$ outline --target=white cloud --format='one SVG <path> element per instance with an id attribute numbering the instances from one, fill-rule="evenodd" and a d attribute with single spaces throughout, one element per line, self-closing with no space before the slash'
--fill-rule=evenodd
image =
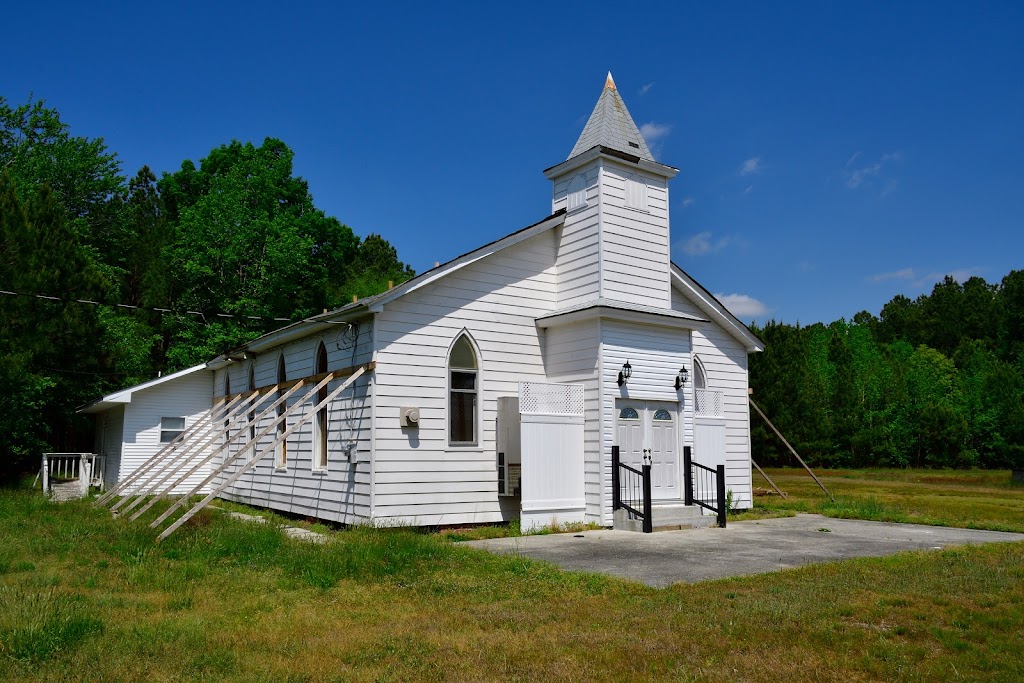
<path id="1" fill-rule="evenodd" d="M 649 122 L 641 125 L 639 130 L 645 141 L 649 143 L 660 140 L 665 137 L 671 132 L 672 126 L 667 124 L 660 124 L 653 122 Z"/>
<path id="2" fill-rule="evenodd" d="M 807 272 L 815 270 L 817 268 L 817 264 L 807 261 L 803 261 L 798 264 L 798 269 L 802 272 Z"/>
<path id="3" fill-rule="evenodd" d="M 899 149 L 895 151 L 883 154 L 878 160 L 870 164 L 855 167 L 856 162 L 864 155 L 859 151 L 854 153 L 845 164 L 844 168 L 845 184 L 848 189 L 857 189 L 863 187 L 881 187 L 879 195 L 883 197 L 897 190 L 899 181 L 887 175 L 886 168 L 903 160 L 903 153 Z"/>
<path id="4" fill-rule="evenodd" d="M 750 194 L 753 190 L 753 185 L 749 185 L 744 189 L 743 194 L 746 195 Z"/>
<path id="5" fill-rule="evenodd" d="M 714 240 L 712 231 L 704 231 L 694 235 L 684 242 L 681 247 L 684 252 L 691 256 L 697 256 L 716 252 L 728 246 L 734 241 L 729 237 L 721 237 Z"/>
<path id="6" fill-rule="evenodd" d="M 768 308 L 764 303 L 746 294 L 723 294 L 719 293 L 714 295 L 733 315 L 739 318 L 763 316 L 768 313 Z"/>
<path id="7" fill-rule="evenodd" d="M 879 282 L 891 280 L 909 280 L 914 279 L 915 273 L 914 268 L 906 268 L 889 272 L 885 272 L 872 275 L 867 278 L 870 282 Z"/>
<path id="8" fill-rule="evenodd" d="M 656 82 L 650 82 L 640 87 L 639 94 L 641 96 L 646 95 L 654 86 Z"/>
<path id="9" fill-rule="evenodd" d="M 683 208 L 687 208 L 693 205 L 696 200 L 692 197 L 686 197 L 682 200 L 681 205 Z"/>
<path id="10" fill-rule="evenodd" d="M 663 141 L 671 132 L 673 126 L 666 124 L 660 124 L 653 122 L 648 122 L 640 126 L 639 130 L 644 140 L 647 144 L 651 152 L 655 157 L 660 156 Z"/>
<path id="11" fill-rule="evenodd" d="M 760 173 L 763 169 L 763 161 L 761 157 L 757 156 L 748 159 L 742 162 L 738 172 L 739 176 L 745 176 Z"/>
<path id="12" fill-rule="evenodd" d="M 941 281 L 948 275 L 958 282 L 962 283 L 974 276 L 982 274 L 985 269 L 976 266 L 970 267 L 953 269 L 948 271 L 933 270 L 923 274 L 919 271 L 909 267 L 894 271 L 880 273 L 868 276 L 867 280 L 871 282 L 880 282 L 894 280 L 910 281 L 911 285 L 918 288 L 927 287 Z"/>

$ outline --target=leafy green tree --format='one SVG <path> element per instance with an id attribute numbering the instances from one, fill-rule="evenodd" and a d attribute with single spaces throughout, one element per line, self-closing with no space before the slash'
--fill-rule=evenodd
<path id="1" fill-rule="evenodd" d="M 196 166 L 187 160 L 178 172 L 166 176 L 157 184 L 175 240 L 165 251 L 171 270 L 176 309 L 203 312 L 206 318 L 184 317 L 175 323 L 168 350 L 168 361 L 172 367 L 206 359 L 267 330 L 266 324 L 253 324 L 248 316 L 267 318 L 301 318 L 347 303 L 352 295 L 365 296 L 386 289 L 388 280 L 398 283 L 412 276 L 412 271 L 398 260 L 394 247 L 375 234 L 362 241 L 347 227 L 315 207 L 306 182 L 293 175 L 292 151 L 280 141 L 268 138 L 260 147 L 235 141 L 214 150 Z M 218 312 L 236 316 L 225 320 Z"/>
<path id="2" fill-rule="evenodd" d="M 23 470 L 28 456 L 38 457 L 41 443 L 67 448 L 77 441 L 84 422 L 75 415 L 75 408 L 90 399 L 106 387 L 106 360 L 97 353 L 95 341 L 103 336 L 96 307 L 24 296 L 1 296 L 0 301 L 0 363 L 5 379 L 22 384 L 17 389 L 0 394 L 0 410 L 7 425 L 0 469 L 6 476 Z M 69 299 L 102 299 L 109 286 L 66 223 L 65 214 L 53 193 L 45 185 L 25 201 L 20 200 L 17 186 L 7 173 L 0 174 L 0 289 L 21 293 L 44 294 Z"/>
<path id="3" fill-rule="evenodd" d="M 109 152 L 103 139 L 72 136 L 68 125 L 62 122 L 56 109 L 47 108 L 42 100 L 32 100 L 16 107 L 0 96 L 0 168 L 5 169 L 16 183 L 21 200 L 29 200 L 41 185 L 46 184 L 51 188 L 54 202 L 64 210 L 70 229 L 81 242 L 104 253 L 117 246 L 119 235 L 116 208 L 111 202 L 123 190 L 123 180 L 116 154 Z"/>

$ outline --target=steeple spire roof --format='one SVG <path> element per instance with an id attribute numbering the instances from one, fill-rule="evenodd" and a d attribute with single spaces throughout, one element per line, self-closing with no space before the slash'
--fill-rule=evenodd
<path id="1" fill-rule="evenodd" d="M 615 85 L 610 71 L 607 76 L 605 86 L 589 119 L 568 158 L 571 158 L 596 146 L 600 145 L 650 161 L 654 159 L 639 130 L 628 111 Z"/>

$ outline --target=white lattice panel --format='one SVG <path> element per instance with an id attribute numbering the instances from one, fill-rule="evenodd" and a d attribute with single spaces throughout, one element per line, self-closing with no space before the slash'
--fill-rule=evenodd
<path id="1" fill-rule="evenodd" d="M 702 389 L 695 389 L 695 417 L 723 417 L 723 401 L 721 392 Z"/>
<path id="2" fill-rule="evenodd" d="M 520 403 L 520 413 L 525 414 L 583 416 L 584 410 L 584 385 L 528 382 L 521 382 L 519 391 Z"/>

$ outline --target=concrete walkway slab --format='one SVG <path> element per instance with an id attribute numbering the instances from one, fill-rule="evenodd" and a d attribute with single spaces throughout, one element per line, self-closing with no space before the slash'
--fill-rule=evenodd
<path id="1" fill-rule="evenodd" d="M 655 587 L 663 587 L 679 582 L 691 582 L 769 572 L 803 565 L 869 556 L 883 556 L 906 550 L 939 549 L 953 545 L 1024 541 L 1024 534 L 828 518 L 811 514 L 801 514 L 794 517 L 730 523 L 726 529 L 708 528 L 647 534 L 612 530 L 585 531 L 579 534 L 557 534 L 469 541 L 466 545 L 499 553 L 513 553 L 554 563 L 567 570 L 596 572 L 636 581 Z"/>

